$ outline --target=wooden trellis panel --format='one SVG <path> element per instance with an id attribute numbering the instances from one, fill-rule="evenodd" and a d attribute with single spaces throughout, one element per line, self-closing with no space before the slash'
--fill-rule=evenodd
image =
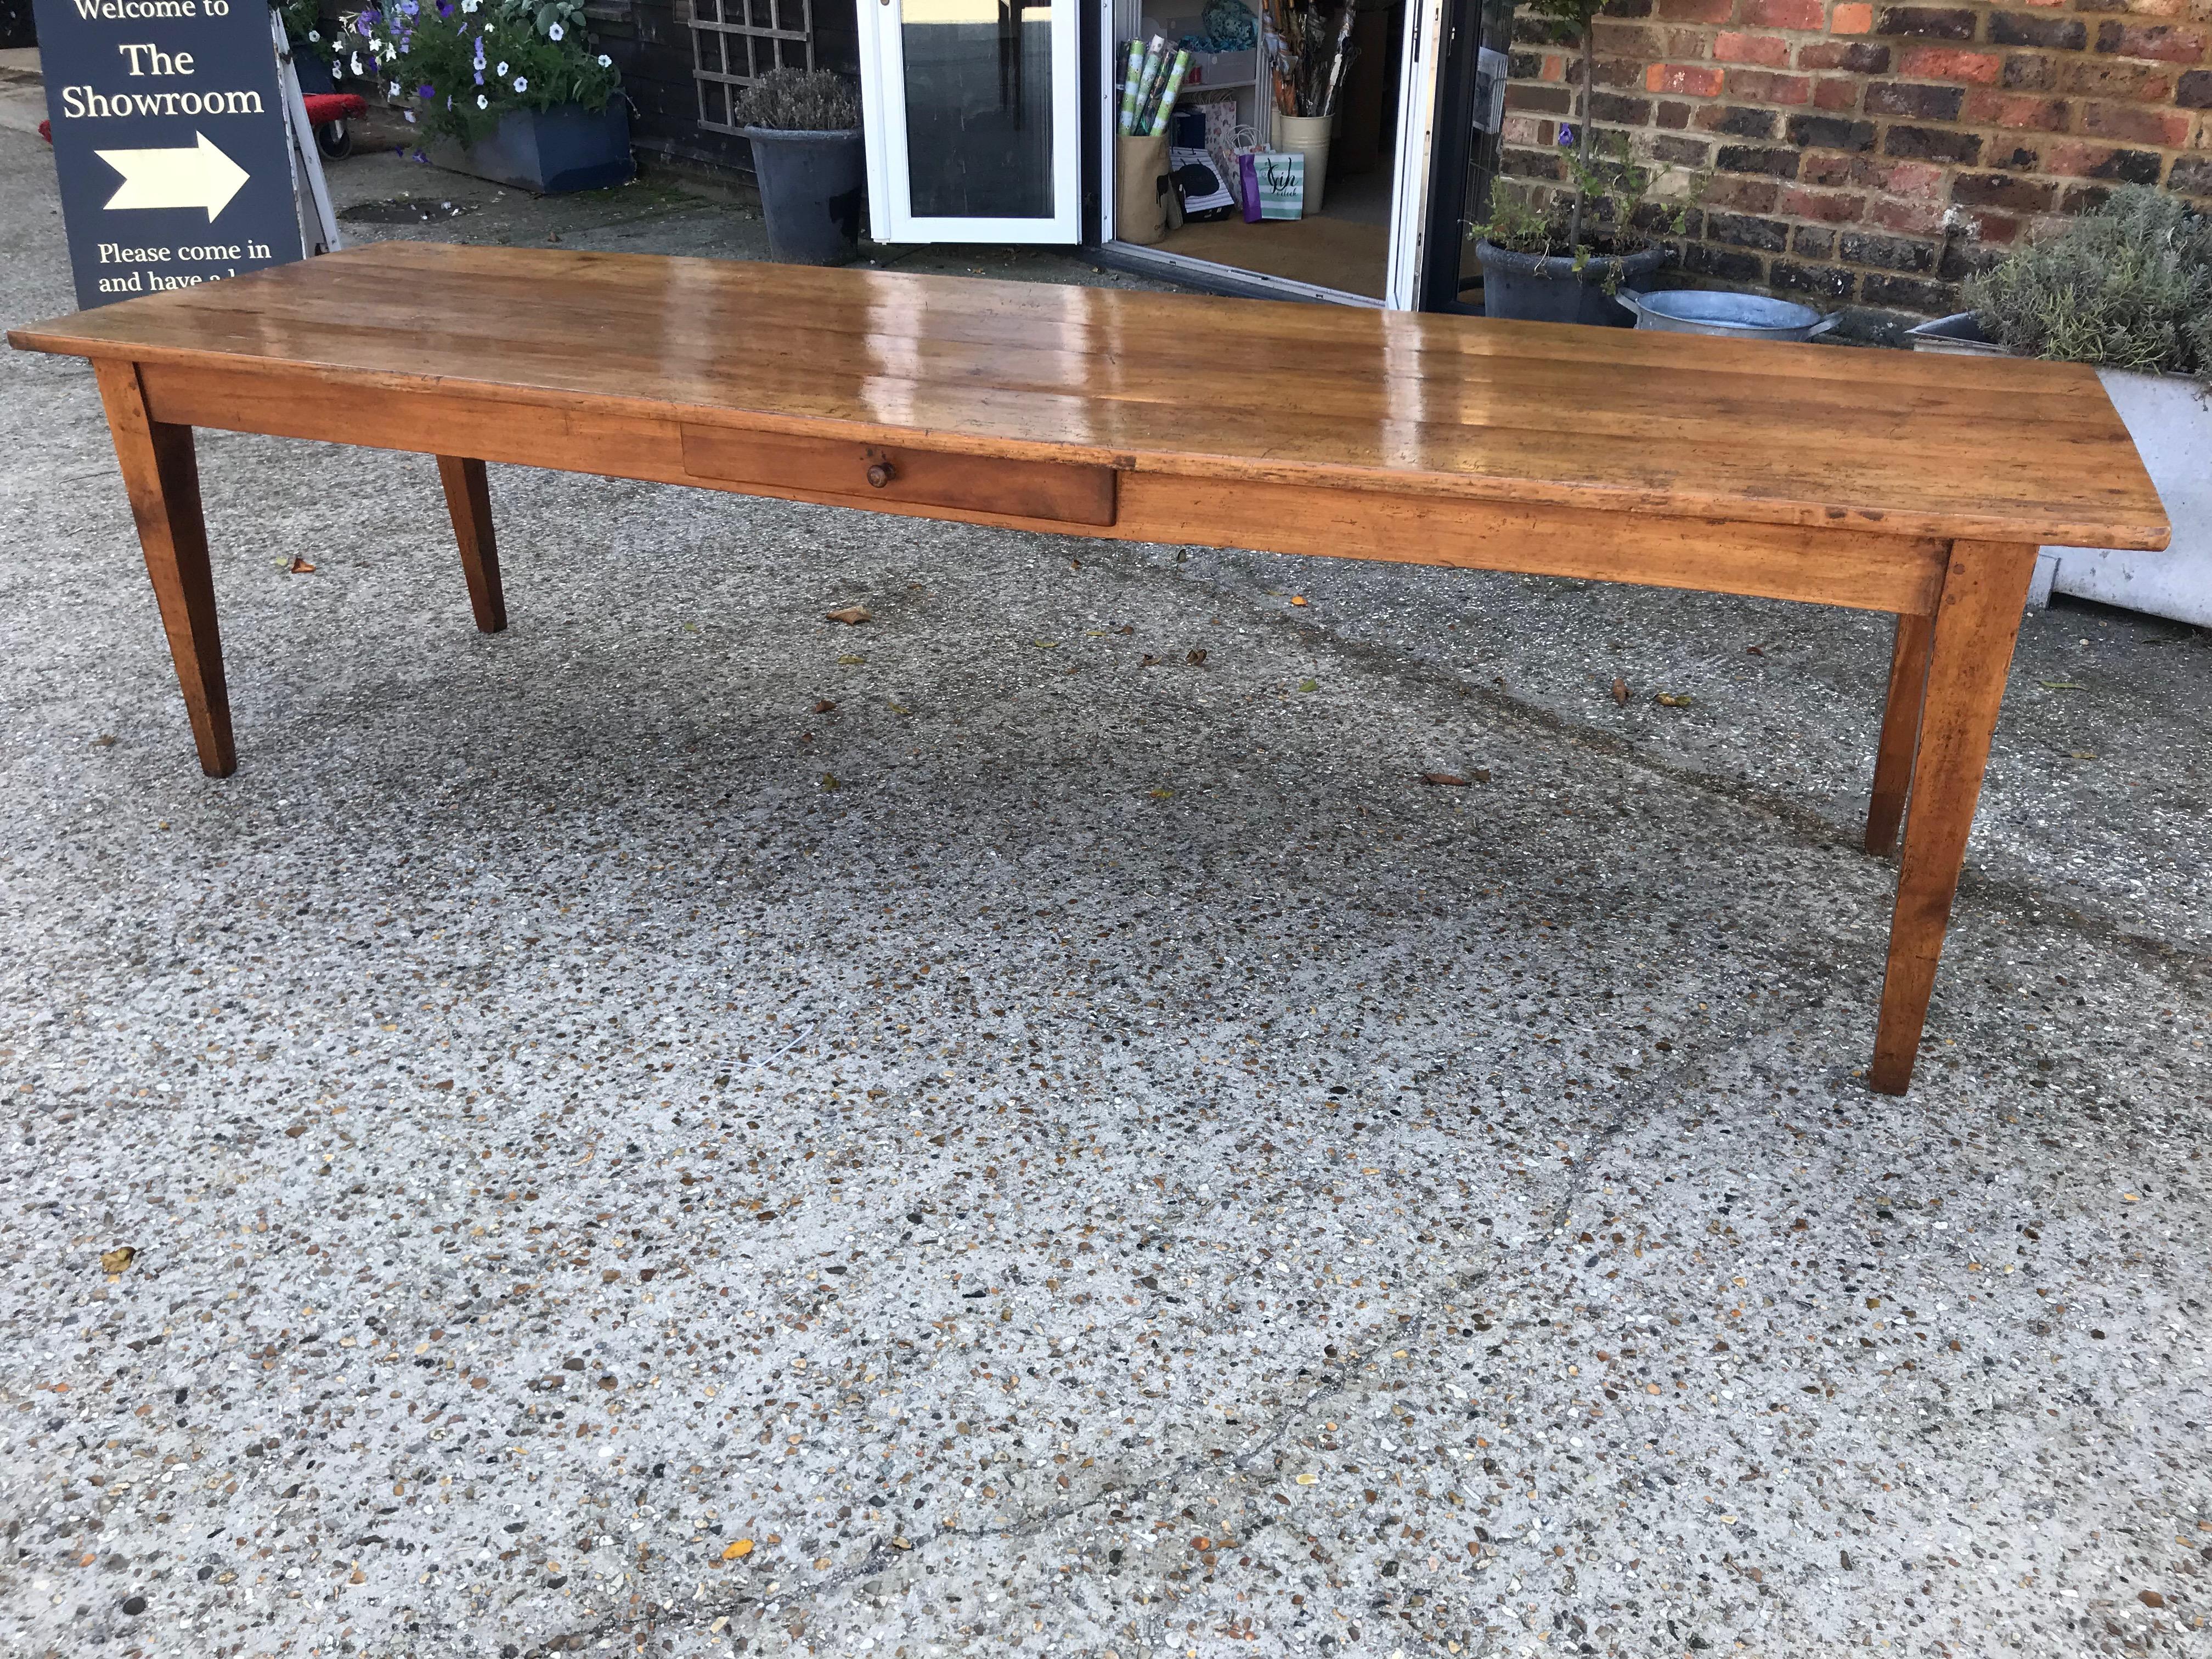
<path id="1" fill-rule="evenodd" d="M 733 107 L 738 93 L 760 76 L 778 67 L 811 70 L 814 66 L 812 0 L 691 0 L 691 27 L 701 125 L 720 131 L 736 132 Z"/>

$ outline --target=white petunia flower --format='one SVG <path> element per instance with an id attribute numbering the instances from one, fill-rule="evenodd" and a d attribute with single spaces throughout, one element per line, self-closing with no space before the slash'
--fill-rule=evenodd
<path id="1" fill-rule="evenodd" d="M 557 43 L 564 38 L 564 29 L 560 23 L 555 22 L 548 28 L 548 39 Z"/>
<path id="2" fill-rule="evenodd" d="M 312 29 L 307 33 L 307 41 L 311 44 L 319 44 L 319 33 Z"/>
<path id="3" fill-rule="evenodd" d="M 514 90 L 519 93 L 526 92 L 528 84 L 526 78 L 519 76 L 514 78 L 513 84 Z"/>
<path id="4" fill-rule="evenodd" d="M 481 110 L 488 107 L 488 98 L 483 94 L 479 94 L 476 100 L 477 107 Z"/>
<path id="5" fill-rule="evenodd" d="M 603 68 L 611 67 L 611 59 L 609 55 L 603 53 L 599 55 L 597 61 L 599 66 Z"/>
<path id="6" fill-rule="evenodd" d="M 502 60 L 495 65 L 495 73 L 503 77 L 508 73 L 509 66 L 506 61 Z"/>
<path id="7" fill-rule="evenodd" d="M 388 83 L 388 94 L 395 99 L 400 95 L 401 88 L 398 82 L 394 81 Z"/>
<path id="8" fill-rule="evenodd" d="M 362 63 L 356 52 L 350 58 L 350 73 L 358 77 L 364 72 Z"/>

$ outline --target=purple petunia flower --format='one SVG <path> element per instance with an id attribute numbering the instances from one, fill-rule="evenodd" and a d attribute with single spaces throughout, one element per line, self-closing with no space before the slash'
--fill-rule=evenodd
<path id="1" fill-rule="evenodd" d="M 417 89 L 417 95 L 426 100 L 434 96 L 434 88 L 432 84 L 426 82 L 420 85 Z"/>

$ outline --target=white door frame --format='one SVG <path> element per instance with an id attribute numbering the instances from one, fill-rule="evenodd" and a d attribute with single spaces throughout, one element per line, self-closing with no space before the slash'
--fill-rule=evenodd
<path id="1" fill-rule="evenodd" d="M 1429 208 L 1444 0 L 1407 0 L 1407 33 L 1401 57 L 1397 142 L 1394 165 L 1390 237 L 1385 287 L 1386 305 L 1393 310 L 1413 310 L 1418 307 Z"/>
<path id="2" fill-rule="evenodd" d="M 902 27 L 905 0 L 857 0 L 871 231 L 877 240 L 892 243 L 971 242 L 1076 244 L 1080 239 L 1083 94 L 1079 83 L 1080 70 L 1079 0 L 1049 0 L 1053 84 L 1051 105 L 1053 216 L 1041 218 L 918 216 L 912 210 Z M 1036 9 L 1015 0 L 1020 9 Z"/>

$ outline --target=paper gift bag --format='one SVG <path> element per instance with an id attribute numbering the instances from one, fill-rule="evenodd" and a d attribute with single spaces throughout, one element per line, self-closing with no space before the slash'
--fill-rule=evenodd
<path id="1" fill-rule="evenodd" d="M 1267 220 L 1296 220 L 1302 216 L 1304 205 L 1305 156 L 1296 151 L 1260 151 L 1250 156 L 1259 211 L 1257 217 Z M 1249 200 L 1246 216 L 1252 217 Z"/>

